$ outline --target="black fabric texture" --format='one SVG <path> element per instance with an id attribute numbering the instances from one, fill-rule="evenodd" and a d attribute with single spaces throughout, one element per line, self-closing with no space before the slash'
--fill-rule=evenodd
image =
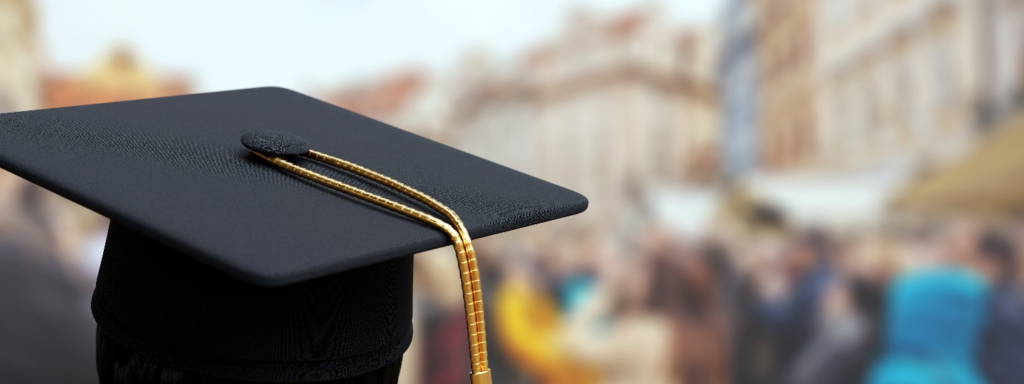
<path id="1" fill-rule="evenodd" d="M 269 131 L 265 130 L 246 133 L 241 138 L 241 143 L 247 148 L 262 154 L 269 156 L 295 156 L 304 154 L 310 150 L 308 142 L 304 139 L 291 133 L 278 131 Z"/>
<path id="2" fill-rule="evenodd" d="M 98 374 L 100 384 L 247 384 L 255 382 L 216 378 L 179 370 L 159 363 L 126 348 L 105 334 L 101 328 L 97 327 L 96 332 L 96 370 Z M 400 358 L 380 369 L 348 378 L 315 382 L 319 384 L 396 384 L 400 378 L 402 359 Z M 44 381 L 49 383 L 54 381 Z"/>
<path id="3" fill-rule="evenodd" d="M 440 200 L 460 215 L 472 237 L 479 238 L 579 213 L 587 208 L 587 200 L 580 194 L 295 92 L 279 88 L 253 89 L 36 111 L 0 114 L 0 167 L 70 199 L 164 245 L 247 282 L 267 286 L 280 286 L 320 277 L 447 245 L 450 239 L 436 229 L 289 174 L 253 157 L 239 141 L 246 132 L 265 130 L 286 131 L 307 139 L 312 149 L 348 160 L 395 178 Z M 381 186 L 335 169 L 299 162 L 325 172 L 329 176 L 424 210 L 426 208 Z"/>
<path id="4" fill-rule="evenodd" d="M 220 378 L 259 382 L 313 382 L 353 377 L 379 369 L 400 358 L 408 347 L 412 336 L 412 256 L 408 255 L 373 265 L 283 287 L 261 287 L 244 283 L 116 223 L 111 223 L 92 305 L 93 314 L 104 334 L 140 355 L 179 370 Z"/>

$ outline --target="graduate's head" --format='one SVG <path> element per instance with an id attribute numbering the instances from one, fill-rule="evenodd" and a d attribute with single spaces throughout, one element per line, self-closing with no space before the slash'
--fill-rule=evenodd
<path id="1" fill-rule="evenodd" d="M 110 228 L 92 305 L 98 325 L 97 361 L 102 383 L 152 383 L 158 377 L 161 383 L 337 382 L 342 383 L 393 383 L 412 337 L 412 255 L 282 287 L 265 287 L 244 283 L 113 222 Z"/>

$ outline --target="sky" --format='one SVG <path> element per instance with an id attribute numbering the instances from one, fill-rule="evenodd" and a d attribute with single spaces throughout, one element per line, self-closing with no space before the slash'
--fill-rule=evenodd
<path id="1" fill-rule="evenodd" d="M 131 47 L 146 64 L 163 72 L 187 74 L 197 92 L 275 85 L 307 92 L 327 89 L 404 67 L 451 68 L 470 50 L 482 48 L 498 59 L 510 57 L 537 43 L 555 36 L 572 10 L 585 7 L 606 15 L 623 12 L 640 4 L 659 4 L 674 23 L 706 23 L 717 17 L 721 0 L 668 0 L 664 1 L 596 0 L 591 1 L 549 0 L 316 0 L 288 1 L 216 0 L 139 1 L 135 0 L 36 0 L 43 55 L 52 70 L 73 71 L 86 69 L 117 46 Z"/>

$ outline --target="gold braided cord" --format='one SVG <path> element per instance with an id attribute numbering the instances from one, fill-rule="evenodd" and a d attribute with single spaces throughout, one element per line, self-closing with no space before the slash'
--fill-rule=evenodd
<path id="1" fill-rule="evenodd" d="M 355 164 L 318 152 L 310 150 L 305 156 L 330 164 L 371 179 L 399 191 L 424 203 L 443 214 L 456 225 L 458 229 L 435 217 L 402 204 L 298 166 L 282 158 L 263 155 L 254 151 L 249 152 L 280 168 L 312 181 L 404 215 L 432 226 L 444 232 L 451 240 L 455 249 L 459 267 L 465 306 L 472 371 L 471 380 L 474 384 L 491 382 L 487 361 L 486 344 L 483 316 L 483 307 L 478 268 L 468 232 L 462 222 L 454 212 L 433 198 L 400 182 Z"/>
<path id="2" fill-rule="evenodd" d="M 468 230 L 462 221 L 454 211 L 439 201 L 420 191 L 394 179 L 354 163 L 313 150 L 307 153 L 308 157 L 346 170 L 388 186 L 427 205 L 432 209 L 441 213 L 451 222 L 462 238 L 465 247 L 471 281 L 472 297 L 466 297 L 467 309 L 470 303 L 475 307 L 477 342 L 477 350 L 471 352 L 480 355 L 480 362 L 482 371 L 488 371 L 486 334 L 484 314 L 482 290 L 475 252 Z"/>

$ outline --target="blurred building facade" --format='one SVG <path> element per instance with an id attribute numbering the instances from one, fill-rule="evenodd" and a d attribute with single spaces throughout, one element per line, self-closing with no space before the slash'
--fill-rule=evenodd
<path id="1" fill-rule="evenodd" d="M 511 63 L 494 63 L 484 54 L 469 55 L 455 74 L 415 80 L 406 74 L 334 93 L 329 100 L 339 105 L 402 127 L 477 155 L 579 191 L 591 200 L 588 223 L 618 219 L 636 200 L 634 193 L 659 184 L 708 181 L 716 174 L 718 158 L 718 101 L 714 87 L 717 53 L 714 32 L 701 29 L 681 30 L 675 27 L 655 8 L 643 8 L 608 20 L 582 11 L 572 15 L 562 35 L 533 49 Z"/>
<path id="2" fill-rule="evenodd" d="M 39 84 L 41 76 L 39 55 L 37 51 L 36 20 L 32 4 L 27 0 L 0 0 L 0 113 L 33 109 L 39 105 Z"/>
<path id="3" fill-rule="evenodd" d="M 0 0 L 0 113 L 34 109 L 39 106 L 41 73 L 39 56 L 37 50 L 36 19 L 34 9 L 28 0 Z M 0 170 L 0 232 L 14 232 L 13 228 L 19 227 L 18 222 L 24 214 L 23 201 L 27 191 L 40 191 L 23 180 L 6 171 Z M 20 233 L 13 238 L 29 238 L 24 233 Z M 34 240 L 43 243 L 42 236 L 35 236 Z M 7 233 L 0 233 L 0 242 L 4 236 Z"/>
<path id="4" fill-rule="evenodd" d="M 184 77 L 160 74 L 144 66 L 130 49 L 119 48 L 112 51 L 92 68 L 82 74 L 57 74 L 48 76 L 45 80 L 43 91 L 44 107 L 53 108 L 129 100 L 181 95 L 189 92 L 191 87 Z"/>
<path id="5" fill-rule="evenodd" d="M 402 128 L 439 142 L 451 143 L 449 124 L 450 114 L 453 107 L 453 96 L 463 82 L 458 82 L 451 78 L 416 69 L 406 69 L 369 82 L 327 93 L 323 98 L 328 102 L 341 107 Z"/>
<path id="6" fill-rule="evenodd" d="M 615 216 L 629 207 L 633 192 L 645 190 L 656 184 L 708 179 L 715 170 L 717 134 L 717 105 L 711 85 L 713 68 L 710 36 L 700 31 L 679 31 L 658 15 L 656 10 L 634 12 L 611 20 L 602 20 L 579 13 L 571 21 L 565 33 L 553 42 L 537 47 L 511 75 L 496 77 L 463 94 L 456 125 L 455 146 L 504 164 L 511 164 L 522 170 L 581 192 L 591 200 L 590 220 L 618 220 Z"/>
<path id="7" fill-rule="evenodd" d="M 815 140 L 819 127 L 816 105 L 817 99 L 817 87 L 814 71 L 816 42 L 814 32 L 815 12 L 819 2 L 814 0 L 789 0 L 785 1 L 757 0 L 756 4 L 759 18 L 756 37 L 759 84 L 760 157 L 763 167 L 774 170 L 791 169 L 808 165 L 817 149 Z"/>
<path id="8" fill-rule="evenodd" d="M 736 179 L 754 170 L 758 163 L 758 111 L 756 46 L 757 10 L 752 0 L 730 0 L 726 3 L 722 21 L 722 41 L 719 66 L 719 81 L 722 119 L 721 140 L 721 171 L 726 179 Z"/>
<path id="9" fill-rule="evenodd" d="M 1003 119 L 1020 108 L 1024 99 L 1024 36 L 1024 2 L 1017 0 L 986 0 L 981 8 L 982 28 L 980 39 L 982 46 L 983 57 L 987 57 L 988 64 L 983 83 L 987 91 L 983 96 L 983 101 L 988 105 L 983 109 L 985 116 L 982 123 L 987 126 L 995 126 L 994 122 Z"/>
<path id="10" fill-rule="evenodd" d="M 818 10 L 817 34 L 821 40 L 818 61 L 820 80 L 821 160 L 826 164 L 840 166 L 882 161 L 896 157 L 919 159 L 949 157 L 967 144 L 978 122 L 976 114 L 982 96 L 987 57 L 980 47 L 982 1 L 968 0 L 868 1 L 831 0 L 822 2 Z"/>

